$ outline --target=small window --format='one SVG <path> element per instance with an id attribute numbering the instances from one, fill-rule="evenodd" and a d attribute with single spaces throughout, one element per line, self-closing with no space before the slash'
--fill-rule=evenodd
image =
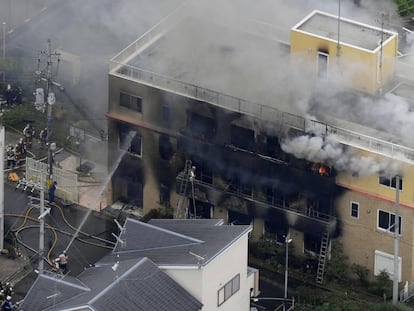
<path id="1" fill-rule="evenodd" d="M 240 287 L 240 275 L 238 274 L 228 282 L 222 287 L 218 290 L 218 306 L 222 305 L 225 301 L 226 301 L 237 292 L 239 291 Z"/>
<path id="2" fill-rule="evenodd" d="M 398 179 L 395 177 L 391 177 L 391 175 L 380 175 L 379 178 L 379 184 L 389 187 L 394 188 L 396 188 L 396 183 L 397 183 L 396 179 Z M 399 190 L 403 191 L 403 179 L 400 175 L 399 178 Z"/>
<path id="3" fill-rule="evenodd" d="M 126 93 L 120 92 L 120 106 L 139 112 L 142 112 L 142 99 L 139 97 L 131 95 Z"/>
<path id="4" fill-rule="evenodd" d="M 321 78 L 326 79 L 327 77 L 328 68 L 329 58 L 329 54 L 322 52 L 318 52 L 317 55 L 317 63 L 318 77 Z"/>
<path id="5" fill-rule="evenodd" d="M 378 221 L 377 225 L 378 229 L 383 230 L 389 232 L 395 232 L 395 214 L 380 210 L 378 210 Z M 399 234 L 401 234 L 402 224 L 402 218 L 403 217 L 399 216 L 399 231 L 398 229 Z"/>
<path id="6" fill-rule="evenodd" d="M 224 298 L 224 287 L 222 288 L 218 291 L 218 304 L 219 306 L 224 303 L 225 299 Z"/>
<path id="7" fill-rule="evenodd" d="M 354 218 L 359 218 L 359 203 L 357 202 L 351 202 L 351 217 Z"/>

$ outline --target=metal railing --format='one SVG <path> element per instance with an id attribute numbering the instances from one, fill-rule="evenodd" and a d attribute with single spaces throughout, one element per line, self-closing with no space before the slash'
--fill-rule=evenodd
<path id="1" fill-rule="evenodd" d="M 261 120 L 273 123 L 278 128 L 293 128 L 311 134 L 316 134 L 323 137 L 330 136 L 334 136 L 338 142 L 351 146 L 412 164 L 414 164 L 414 149 L 409 147 L 394 143 L 385 140 L 331 125 L 327 123 L 305 118 L 301 116 L 281 111 L 276 108 L 251 102 L 232 96 L 224 94 L 195 85 L 187 83 L 128 65 L 123 65 L 114 74 L 119 76 L 138 81 L 145 84 L 171 92 L 198 100 L 203 101 L 228 110 L 248 115 Z"/>
<path id="2" fill-rule="evenodd" d="M 57 167 L 53 167 L 53 180 L 57 182 L 58 187 L 56 191 L 56 195 L 64 200 L 64 201 L 74 203 L 79 203 L 79 195 L 78 178 L 77 174 L 69 172 Z M 26 158 L 26 180 L 38 183 L 41 179 L 39 174 L 43 174 L 43 189 L 48 189 L 47 184 L 48 177 L 48 173 L 47 164 L 39 161 L 32 158 Z"/>
<path id="3" fill-rule="evenodd" d="M 110 73 L 114 75 L 187 97 L 206 102 L 224 109 L 248 115 L 261 120 L 273 123 L 278 128 L 293 128 L 304 132 L 324 136 L 333 135 L 340 143 L 369 151 L 373 153 L 414 164 L 414 149 L 405 146 L 329 124 L 310 119 L 297 115 L 281 111 L 274 107 L 252 102 L 189 83 L 127 64 L 144 49 L 161 37 L 178 22 L 187 16 L 184 4 L 158 23 L 142 36 L 132 43 L 110 60 Z M 248 32 L 276 39 L 275 33 L 280 32 L 278 28 L 268 24 L 252 20 L 247 22 L 241 28 Z M 397 69 L 403 71 L 405 64 L 398 60 Z"/>
<path id="4" fill-rule="evenodd" d="M 412 283 L 407 287 L 406 287 L 400 291 L 400 301 L 402 302 L 406 302 L 411 299 L 414 295 L 414 283 Z"/>

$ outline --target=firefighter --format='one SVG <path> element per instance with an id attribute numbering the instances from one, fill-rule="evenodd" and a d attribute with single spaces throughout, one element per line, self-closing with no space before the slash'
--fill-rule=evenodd
<path id="1" fill-rule="evenodd" d="M 47 142 L 47 136 L 48 136 L 47 132 L 47 128 L 45 128 L 41 130 L 39 134 L 40 144 L 41 142 L 41 147 L 44 148 L 46 146 Z"/>
<path id="2" fill-rule="evenodd" d="M 49 203 L 51 203 L 55 201 L 55 193 L 57 185 L 57 183 L 55 180 L 51 185 L 49 189 L 49 193 L 48 191 L 49 197 Z"/>
<path id="3" fill-rule="evenodd" d="M 1 311 L 12 311 L 14 307 L 12 302 L 12 298 L 11 296 L 7 296 L 5 300 L 2 302 L 1 307 Z"/>
<path id="4" fill-rule="evenodd" d="M 32 144 L 32 140 L 35 133 L 35 131 L 32 125 L 31 124 L 27 124 L 23 130 L 23 132 L 25 140 L 26 146 L 29 148 L 31 148 Z"/>
<path id="5" fill-rule="evenodd" d="M 16 164 L 16 156 L 15 151 L 13 145 L 9 144 L 6 151 L 7 163 L 7 167 L 10 168 L 14 168 Z"/>
<path id="6" fill-rule="evenodd" d="M 59 255 L 60 256 L 53 261 L 56 263 L 57 263 L 57 268 L 58 268 L 64 273 L 62 274 L 67 274 L 68 270 L 67 263 L 68 265 L 68 257 L 65 250 Z"/>
<path id="7" fill-rule="evenodd" d="M 26 146 L 23 138 L 20 138 L 18 142 L 15 147 L 16 159 L 17 163 L 19 163 L 24 157 L 26 153 Z"/>

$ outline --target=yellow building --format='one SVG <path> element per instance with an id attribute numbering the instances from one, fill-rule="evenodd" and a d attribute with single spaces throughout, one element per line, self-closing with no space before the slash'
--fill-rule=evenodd
<path id="1" fill-rule="evenodd" d="M 369 128 L 329 117 L 324 110 L 318 112 L 318 120 L 310 119 L 301 112 L 287 110 L 295 105 L 288 78 L 275 84 L 276 74 L 285 72 L 282 62 L 272 60 L 284 58 L 308 73 L 314 84 L 326 79 L 339 85 L 341 91 L 360 97 L 362 91 L 374 101 L 380 96 L 370 96 L 382 92 L 395 76 L 398 37 L 396 33 L 341 18 L 315 11 L 291 29 L 291 50 L 269 30 L 260 32 L 254 23 L 236 31 L 236 26 L 196 19 L 192 16 L 171 15 L 112 59 L 109 77 L 109 125 L 110 163 L 117 163 L 119 149 L 127 152 L 113 176 L 113 199 L 133 203 L 147 213 L 153 210 L 176 209 L 189 217 L 220 218 L 229 223 L 253 224 L 252 238 L 259 238 L 266 234 L 283 243 L 287 234 L 291 235 L 296 253 L 313 256 L 319 266 L 324 267 L 325 259 L 330 257 L 331 241 L 341 241 L 350 262 L 368 268 L 372 277 L 384 268 L 392 275 L 393 234 L 396 176 L 353 174 L 344 170 L 330 174 L 320 173 L 324 165 L 282 150 L 281 143 L 287 136 L 319 137 L 321 141 L 333 135 L 341 146 L 378 159 L 391 159 L 402 164 L 400 201 L 401 231 L 400 248 L 401 282 L 414 282 L 413 212 L 414 202 L 414 149 L 399 140 Z M 323 282 L 323 268 L 315 271 L 319 283 Z M 347 103 L 338 97 L 340 104 L 346 107 Z M 194 165 L 195 177 L 189 174 Z"/>
<path id="2" fill-rule="evenodd" d="M 372 94 L 380 92 L 383 86 L 393 78 L 398 46 L 398 37 L 397 33 L 350 20 L 315 10 L 291 29 L 291 55 L 293 64 L 304 66 L 316 76 L 336 81 L 343 85 Z"/>

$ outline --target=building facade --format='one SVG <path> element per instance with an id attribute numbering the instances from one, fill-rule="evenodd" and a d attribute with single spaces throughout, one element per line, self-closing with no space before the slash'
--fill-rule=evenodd
<path id="1" fill-rule="evenodd" d="M 306 74 L 324 79 L 339 68 L 340 76 L 352 77 L 344 87 L 370 94 L 382 93 L 395 76 L 397 34 L 344 19 L 344 35 L 340 41 L 340 67 L 329 67 L 337 52 L 336 36 L 327 38 L 313 30 L 311 24 L 328 18 L 330 27 L 336 26 L 330 15 L 315 11 L 292 29 L 290 48 L 273 37 L 245 30 L 251 28 L 229 29 L 227 24 L 208 23 L 208 29 L 220 28 L 211 43 L 198 42 L 191 48 L 189 40 L 178 46 L 173 42 L 190 30 L 192 37 L 209 39 L 205 22 L 174 12 L 113 58 L 109 75 L 109 128 L 110 162 L 117 168 L 112 181 L 114 201 L 125 200 L 143 208 L 144 215 L 153 209 L 171 209 L 171 215 L 194 218 L 222 218 L 228 223 L 253 224 L 253 237 L 259 239 L 266 233 L 282 241 L 285 234 L 292 236 L 296 252 L 317 257 L 320 269 L 316 273 L 316 279 L 322 283 L 325 261 L 329 256 L 331 240 L 341 240 L 351 261 L 366 267 L 374 274 L 385 268 L 392 274 L 389 259 L 392 252 L 393 215 L 395 206 L 395 176 L 383 176 L 382 170 L 366 175 L 350 170 L 338 169 L 329 161 L 313 161 L 282 148 L 284 139 L 303 136 L 328 138 L 333 135 L 341 146 L 374 158 L 392 159 L 402 164 L 401 221 L 401 281 L 414 282 L 412 267 L 412 209 L 414 199 L 408 190 L 414 177 L 412 169 L 414 150 L 404 143 L 395 143 L 351 123 L 328 117 L 323 122 L 302 115 L 290 108 L 295 97 L 280 93 L 280 87 L 266 88 L 266 94 L 252 100 L 255 90 L 250 84 L 265 71 L 277 72 L 278 68 L 271 62 L 248 67 L 249 72 L 239 72 L 233 65 L 234 59 L 241 58 L 239 42 L 245 40 L 242 49 L 249 50 L 249 44 L 263 44 L 262 54 L 268 51 L 270 60 L 276 49 L 293 64 L 306 61 L 311 69 Z M 365 48 L 357 47 L 358 41 L 348 45 L 349 34 L 356 29 L 364 29 L 373 45 Z M 367 65 L 368 70 L 345 70 L 355 59 Z M 209 63 L 201 57 L 207 51 Z"/>

